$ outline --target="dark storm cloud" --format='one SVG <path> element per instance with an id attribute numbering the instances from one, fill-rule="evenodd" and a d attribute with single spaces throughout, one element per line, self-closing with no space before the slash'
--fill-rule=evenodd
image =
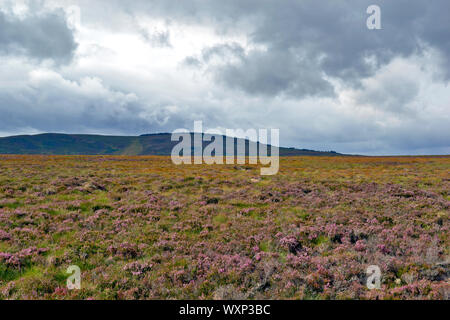
<path id="1" fill-rule="evenodd" d="M 195 67 L 205 66 L 214 61 L 219 63 L 211 68 L 215 76 L 216 80 L 234 89 L 241 89 L 251 94 L 258 94 L 268 96 L 272 96 L 282 92 L 291 96 L 303 97 L 307 95 L 314 96 L 332 96 L 334 92 L 333 88 L 328 81 L 325 81 L 317 71 L 319 63 L 315 57 L 308 57 L 282 50 L 274 51 L 268 54 L 259 50 L 253 50 L 248 54 L 245 53 L 245 49 L 237 43 L 229 43 L 210 47 L 203 50 L 200 57 L 187 57 L 184 62 L 187 65 Z"/>
<path id="2" fill-rule="evenodd" d="M 62 11 L 51 12 L 46 14 L 26 16 L 25 18 L 20 18 L 16 16 L 6 14 L 0 11 L 0 54 L 13 55 L 22 55 L 40 60 L 51 59 L 58 63 L 68 63 L 72 58 L 77 46 L 72 31 L 68 28 L 65 15 Z"/>
<path id="3" fill-rule="evenodd" d="M 313 96 L 332 96 L 334 92 L 333 88 L 329 82 L 323 79 L 318 71 L 318 62 L 312 57 L 307 59 L 283 50 L 275 50 L 268 54 L 266 52 L 254 51 L 243 57 L 238 63 L 226 65 L 215 69 L 216 78 L 232 88 L 241 89 L 250 94 L 258 94 L 270 96 L 274 96 L 281 93 L 296 97 Z"/>
<path id="4" fill-rule="evenodd" d="M 184 1 L 176 6 L 166 2 L 155 1 L 150 4 L 160 14 L 170 15 L 175 19 L 189 21 L 195 20 L 213 24 L 218 32 L 225 32 L 242 25 L 249 28 L 245 31 L 252 44 L 265 46 L 267 50 L 250 50 L 236 62 L 221 66 L 214 70 L 217 77 L 232 88 L 239 88 L 251 94 L 264 94 L 273 95 L 284 93 L 299 97 L 311 95 L 322 95 L 327 96 L 332 93 L 331 84 L 327 81 L 325 76 L 337 77 L 349 85 L 359 85 L 361 79 L 371 76 L 381 67 L 396 57 L 422 53 L 426 46 L 431 46 L 443 54 L 445 75 L 449 80 L 450 74 L 450 20 L 447 15 L 450 10 L 450 2 L 446 0 L 438 0 L 434 2 L 398 0 L 394 1 L 380 0 L 376 1 L 370 0 L 355 1 L 331 0 L 275 1 L 251 0 L 249 1 L 215 1 L 206 3 L 202 1 Z M 366 12 L 367 7 L 375 3 L 381 7 L 382 30 L 367 30 L 366 21 L 369 16 Z M 253 23 L 245 25 L 245 20 Z"/>

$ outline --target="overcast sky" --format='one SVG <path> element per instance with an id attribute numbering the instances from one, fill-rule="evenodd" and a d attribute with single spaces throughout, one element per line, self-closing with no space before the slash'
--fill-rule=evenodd
<path id="1" fill-rule="evenodd" d="M 16 1 L 0 0 L 0 136 L 49 132 L 115 134 L 133 135 L 158 132 L 169 132 L 178 128 L 193 129 L 193 120 L 203 120 L 204 128 L 280 128 L 280 145 L 312 149 L 364 154 L 450 154 L 450 0 L 398 0 L 285 0 L 213 0 L 57 1 Z M 368 30 L 366 8 L 372 4 L 381 7 L 381 30 Z"/>

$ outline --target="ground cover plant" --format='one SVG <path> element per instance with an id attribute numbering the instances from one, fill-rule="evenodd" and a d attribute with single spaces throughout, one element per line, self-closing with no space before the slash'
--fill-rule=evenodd
<path id="1" fill-rule="evenodd" d="M 279 174 L 260 177 L 257 165 L 173 165 L 169 157 L 95 156 L 12 156 L 0 156 L 0 299 L 376 299 L 450 299 L 449 221 L 450 157 L 286 157 L 281 159 Z M 378 264 L 382 273 L 381 289 L 369 290 L 366 286 L 366 267 Z M 81 290 L 68 290 L 66 268 L 77 264 L 81 270 Z"/>

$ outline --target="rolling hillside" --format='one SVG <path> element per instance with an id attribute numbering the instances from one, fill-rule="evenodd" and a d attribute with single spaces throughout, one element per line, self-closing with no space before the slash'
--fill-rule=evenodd
<path id="1" fill-rule="evenodd" d="M 179 142 L 171 141 L 171 134 L 167 133 L 153 134 L 147 134 L 139 136 L 115 136 L 72 134 L 65 134 L 45 133 L 47 134 L 13 136 L 9 137 L 0 138 L 0 154 L 33 154 L 56 155 L 170 155 L 173 147 Z M 333 151 L 325 152 L 304 149 L 284 148 L 280 148 L 280 156 L 287 156 L 309 155 L 314 156 L 330 156 L 341 155 Z M 246 151 L 250 142 L 246 139 Z M 235 148 L 236 150 L 237 139 L 235 139 Z M 204 146 L 210 143 L 204 142 Z"/>

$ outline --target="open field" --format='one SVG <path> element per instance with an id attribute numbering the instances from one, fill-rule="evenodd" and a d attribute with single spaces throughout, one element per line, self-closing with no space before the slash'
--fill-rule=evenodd
<path id="1" fill-rule="evenodd" d="M 261 177 L 257 166 L 238 165 L 196 166 L 174 166 L 169 157 L 83 156 L 0 156 L 0 299 L 53 299 L 219 299 L 224 298 L 257 299 L 373 299 L 450 299 L 450 227 L 449 218 L 450 196 L 450 157 L 296 157 L 282 158 L 278 175 Z M 69 265 L 78 265 L 82 271 L 81 290 L 66 290 L 66 271 Z M 369 290 L 366 286 L 366 267 L 378 264 L 382 273 L 381 290 Z"/>

